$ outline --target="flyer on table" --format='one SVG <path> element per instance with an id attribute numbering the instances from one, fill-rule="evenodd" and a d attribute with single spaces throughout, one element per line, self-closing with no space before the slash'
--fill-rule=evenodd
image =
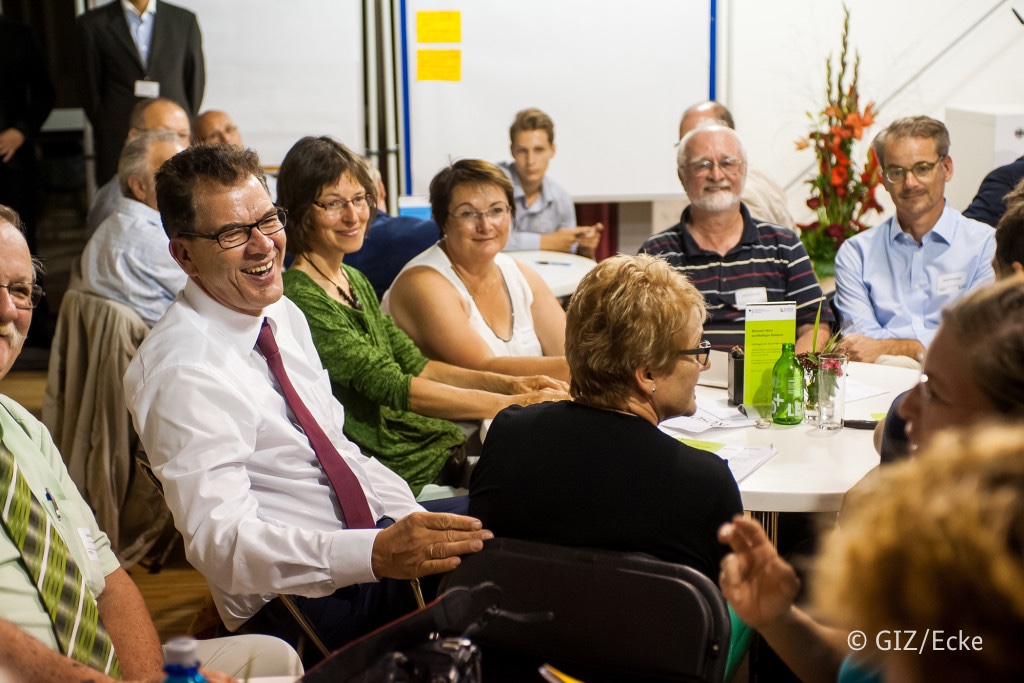
<path id="1" fill-rule="evenodd" d="M 745 310 L 744 366 L 744 391 L 743 402 L 749 412 L 752 407 L 762 416 L 769 414 L 772 396 L 772 370 L 781 353 L 783 343 L 795 343 L 796 331 L 796 302 L 791 302 L 746 303 Z"/>

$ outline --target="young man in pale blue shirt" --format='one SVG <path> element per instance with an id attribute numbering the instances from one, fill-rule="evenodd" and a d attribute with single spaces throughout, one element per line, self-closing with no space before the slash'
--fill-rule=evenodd
<path id="1" fill-rule="evenodd" d="M 541 250 L 578 253 L 592 258 L 604 226 L 600 223 L 590 226 L 577 226 L 572 196 L 562 187 L 546 176 L 547 168 L 556 151 L 553 122 L 546 114 L 534 107 L 518 112 L 510 130 L 512 163 L 502 162 L 498 164 L 512 180 L 514 192 L 515 219 L 506 247 L 506 251 Z"/>
<path id="2" fill-rule="evenodd" d="M 836 290 L 835 305 L 852 333 L 845 336 L 844 347 L 853 361 L 874 362 L 882 355 L 918 357 L 930 343 L 939 325 L 942 308 L 969 291 L 994 279 L 992 260 L 995 249 L 995 231 L 988 225 L 966 218 L 945 202 L 944 184 L 952 178 L 953 164 L 949 152 L 949 134 L 943 123 L 929 117 L 917 116 L 896 120 L 872 142 L 882 168 L 882 180 L 896 207 L 896 215 L 883 223 L 846 241 L 837 252 L 835 267 Z"/>

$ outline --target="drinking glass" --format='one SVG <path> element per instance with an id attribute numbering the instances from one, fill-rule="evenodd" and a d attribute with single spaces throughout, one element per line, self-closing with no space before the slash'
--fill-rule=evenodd
<path id="1" fill-rule="evenodd" d="M 845 392 L 848 363 L 848 357 L 844 354 L 821 354 L 818 375 L 818 411 L 819 415 L 818 428 L 824 430 L 833 430 L 842 428 L 845 402 Z"/>

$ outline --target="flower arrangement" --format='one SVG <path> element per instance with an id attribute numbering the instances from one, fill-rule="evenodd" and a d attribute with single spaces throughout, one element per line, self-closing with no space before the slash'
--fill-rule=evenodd
<path id="1" fill-rule="evenodd" d="M 807 114 L 813 122 L 811 133 L 796 142 L 797 149 L 813 148 L 818 162 L 818 173 L 807 181 L 811 188 L 807 206 L 815 212 L 817 220 L 807 224 L 800 224 L 801 237 L 819 279 L 833 275 L 835 254 L 841 244 L 848 238 L 870 227 L 864 221 L 867 213 L 882 210 L 874 195 L 881 178 L 877 155 L 869 148 L 863 169 L 859 173 L 851 158 L 853 143 L 863 138 L 864 130 L 872 125 L 877 112 L 872 102 L 860 109 L 858 88 L 859 54 L 855 55 L 852 71 L 848 69 L 849 10 L 844 6 L 844 19 L 838 70 L 834 75 L 831 54 L 826 60 L 827 105 L 819 114 Z"/>

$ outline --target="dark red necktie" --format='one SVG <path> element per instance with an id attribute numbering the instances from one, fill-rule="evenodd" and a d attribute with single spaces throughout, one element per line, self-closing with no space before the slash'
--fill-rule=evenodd
<path id="1" fill-rule="evenodd" d="M 376 526 L 365 495 L 357 478 L 296 392 L 286 373 L 279 349 L 268 322 L 264 319 L 257 341 L 257 347 L 265 358 L 272 373 L 277 380 L 286 401 L 307 438 L 337 495 L 347 528 L 368 529 Z"/>

